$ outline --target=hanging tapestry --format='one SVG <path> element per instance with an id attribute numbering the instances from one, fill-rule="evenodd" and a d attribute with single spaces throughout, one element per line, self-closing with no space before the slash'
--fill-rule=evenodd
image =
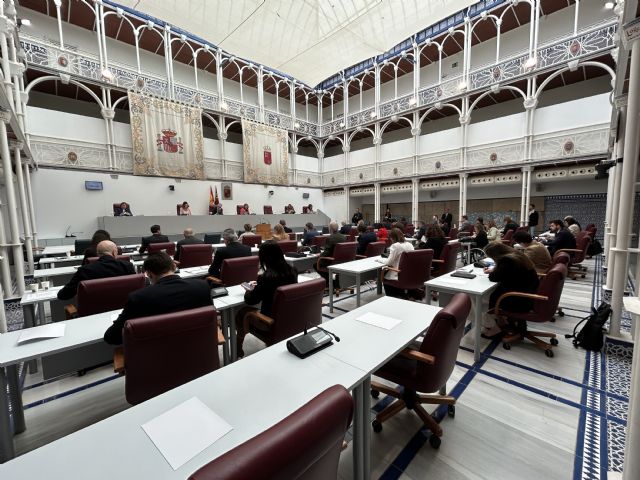
<path id="1" fill-rule="evenodd" d="M 244 182 L 253 183 L 288 185 L 288 134 L 285 130 L 246 120 L 242 120 L 243 138 Z"/>
<path id="2" fill-rule="evenodd" d="M 170 101 L 129 92 L 130 115 L 133 151 L 133 175 L 159 176 L 198 179 L 205 179 L 201 109 L 191 107 Z"/>

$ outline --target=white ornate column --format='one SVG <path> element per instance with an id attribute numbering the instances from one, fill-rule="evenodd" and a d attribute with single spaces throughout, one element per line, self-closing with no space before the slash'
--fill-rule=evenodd
<path id="1" fill-rule="evenodd" d="M 23 164 L 23 169 L 26 191 L 27 200 L 29 209 L 29 216 L 31 223 L 31 229 L 33 241 L 33 247 L 37 249 L 38 247 L 38 242 L 36 220 L 35 209 L 35 205 L 33 199 L 31 184 L 31 174 L 28 161 Z"/>
<path id="2" fill-rule="evenodd" d="M 380 222 L 382 218 L 381 215 L 381 186 L 379 182 L 375 182 L 374 185 L 374 222 Z"/>
<path id="3" fill-rule="evenodd" d="M 634 208 L 635 186 L 636 175 L 639 152 L 640 122 L 640 48 L 636 40 L 631 47 L 631 56 L 625 137 L 621 185 L 619 211 L 623 217 L 617 222 L 616 233 L 616 247 L 610 250 L 613 255 L 613 269 L 608 271 L 608 275 L 613 275 L 612 297 L 611 302 L 612 312 L 609 335 L 619 337 L 623 298 L 627 277 L 630 236 L 630 226 L 629 217 Z"/>
<path id="4" fill-rule="evenodd" d="M 527 182 L 526 186 L 525 217 L 526 215 L 525 225 L 528 225 L 528 216 L 529 206 L 531 202 L 531 186 L 532 180 L 531 180 L 534 169 L 534 167 L 530 166 L 528 168 Z"/>
<path id="5" fill-rule="evenodd" d="M 527 226 L 528 222 L 528 207 L 530 199 L 530 195 L 531 175 L 532 167 L 526 166 L 521 168 L 522 176 L 521 208 L 520 215 L 520 226 Z"/>
<path id="6" fill-rule="evenodd" d="M 6 125 L 11 120 L 11 114 L 6 111 L 0 112 L 0 153 L 2 160 L 7 201 L 7 207 L 9 221 L 11 244 L 11 249 L 13 253 L 15 276 L 17 287 L 17 294 L 21 296 L 24 292 L 24 265 L 22 249 L 22 244 L 20 241 L 20 236 L 18 216 L 18 206 L 16 200 L 13 177 L 12 162 L 11 154 L 9 148 Z M 11 296 L 13 292 L 10 289 L 5 291 L 5 296 Z"/>
<path id="7" fill-rule="evenodd" d="M 344 186 L 343 189 L 345 198 L 345 202 L 346 216 L 345 221 L 349 224 L 351 221 L 351 216 L 350 197 L 349 192 L 350 194 L 350 190 L 348 186 Z"/>
<path id="8" fill-rule="evenodd" d="M 640 320 L 640 302 L 637 297 L 627 297 L 624 301 L 626 310 L 632 313 L 632 324 L 636 327 L 632 330 L 634 343 L 631 372 L 631 383 L 629 395 L 629 406 L 626 430 L 624 462 L 624 467 L 622 477 L 623 480 L 635 480 L 640 478 L 640 457 L 637 455 L 640 450 L 640 347 L 640 329 L 637 324 Z"/>
<path id="9" fill-rule="evenodd" d="M 11 35 L 13 30 L 13 23 L 4 15 L 4 8 L 0 17 L 0 44 L 1 64 L 3 76 L 3 84 L 7 97 L 12 108 L 14 108 L 14 98 L 11 79 L 11 75 L 10 58 L 7 37 Z"/>
<path id="10" fill-rule="evenodd" d="M 113 131 L 112 125 L 113 119 L 115 116 L 115 110 L 111 108 L 104 108 L 100 111 L 105 122 L 106 140 L 107 154 L 108 152 L 109 170 L 116 170 L 116 159 L 114 153 L 114 140 L 112 135 Z"/>
<path id="11" fill-rule="evenodd" d="M 418 178 L 412 178 L 412 206 L 411 221 L 417 228 L 417 223 L 419 219 L 419 182 Z"/>
<path id="12" fill-rule="evenodd" d="M 609 221 L 609 231 L 607 249 L 605 249 L 606 261 L 606 269 L 608 273 L 613 267 L 613 256 L 610 250 L 616 246 L 617 227 L 620 210 L 620 192 L 622 177 L 622 166 L 624 149 L 627 114 L 626 104 L 621 104 L 619 110 L 619 125 L 617 129 L 619 134 L 614 145 L 614 153 L 613 157 L 616 161 L 616 165 L 613 174 L 614 178 L 613 183 L 613 189 L 607 192 L 607 197 L 611 197 L 611 215 Z M 606 278 L 605 289 L 605 297 L 610 294 L 613 284 L 613 274 L 608 274 Z"/>
<path id="13" fill-rule="evenodd" d="M 413 166 L 412 171 L 414 176 L 418 174 L 418 164 L 420 145 L 420 139 L 421 129 L 418 127 L 414 127 L 411 131 L 412 136 L 413 140 Z M 418 112 L 414 112 L 413 117 L 414 124 L 415 126 L 419 119 Z"/>
<path id="14" fill-rule="evenodd" d="M 219 149 L 219 153 L 221 162 L 222 178 L 227 179 L 228 177 L 226 157 L 226 141 L 228 134 L 224 131 L 218 131 Z M 220 124 L 224 126 L 224 123 Z"/>
<path id="15" fill-rule="evenodd" d="M 32 242 L 31 225 L 29 214 L 29 206 L 27 201 L 25 184 L 24 183 L 24 175 L 21 154 L 21 150 L 24 145 L 20 142 L 11 141 L 10 145 L 14 155 L 14 164 L 16 175 L 16 182 L 18 187 L 18 191 L 24 238 L 24 245 L 27 256 L 27 265 L 29 273 L 33 273 L 34 269 L 33 248 Z"/>
<path id="16" fill-rule="evenodd" d="M 466 215 L 467 191 L 467 183 L 468 173 L 459 173 L 459 201 L 458 224 L 460 224 L 463 215 Z"/>

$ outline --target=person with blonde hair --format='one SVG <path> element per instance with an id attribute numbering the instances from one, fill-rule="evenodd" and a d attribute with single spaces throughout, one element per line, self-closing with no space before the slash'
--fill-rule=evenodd
<path id="1" fill-rule="evenodd" d="M 284 227 L 280 224 L 279 223 L 275 225 L 273 229 L 272 240 L 276 241 L 289 240 L 289 238 L 288 234 L 284 231 Z"/>

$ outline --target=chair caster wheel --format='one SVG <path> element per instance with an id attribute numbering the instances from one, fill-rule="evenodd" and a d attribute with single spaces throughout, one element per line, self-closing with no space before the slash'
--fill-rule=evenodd
<path id="1" fill-rule="evenodd" d="M 372 426 L 375 433 L 380 433 L 382 430 L 382 423 L 377 420 L 373 420 L 372 422 Z"/>
<path id="2" fill-rule="evenodd" d="M 503 343 L 503 347 L 505 350 L 509 350 L 511 349 L 511 345 L 508 343 Z"/>
<path id="3" fill-rule="evenodd" d="M 581 275 L 581 278 L 586 278 L 586 274 L 582 274 L 584 275 Z"/>
<path id="4" fill-rule="evenodd" d="M 376 390 L 371 390 L 370 395 L 371 393 L 371 397 L 375 399 L 379 398 L 380 394 L 380 392 Z"/>
<path id="5" fill-rule="evenodd" d="M 563 311 L 559 311 L 557 314 L 558 316 L 563 317 L 565 316 L 565 313 Z"/>
<path id="6" fill-rule="evenodd" d="M 555 316 L 554 318 L 553 316 L 550 320 L 550 322 L 556 322 Z"/>
<path id="7" fill-rule="evenodd" d="M 83 376 L 87 373 L 87 369 L 80 369 L 82 370 L 78 370 L 77 373 L 78 377 L 82 377 Z"/>
<path id="8" fill-rule="evenodd" d="M 439 448 L 441 444 L 441 439 L 437 435 L 433 434 L 429 437 L 429 443 L 433 449 L 439 449 Z"/>
<path id="9" fill-rule="evenodd" d="M 449 417 L 454 418 L 455 418 L 455 406 L 453 405 L 449 405 L 447 411 Z"/>
<path id="10" fill-rule="evenodd" d="M 557 339 L 555 338 L 551 338 L 550 340 L 550 344 L 554 346 L 557 346 L 559 343 Z"/>
<path id="11" fill-rule="evenodd" d="M 550 349 L 546 350 L 545 351 L 545 355 L 550 358 L 554 357 L 554 354 L 552 350 Z"/>

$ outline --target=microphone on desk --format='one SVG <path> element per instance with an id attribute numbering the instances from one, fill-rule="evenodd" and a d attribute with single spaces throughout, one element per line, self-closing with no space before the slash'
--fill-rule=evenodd
<path id="1" fill-rule="evenodd" d="M 65 233 L 65 238 L 69 238 L 73 236 L 69 234 L 69 231 L 71 227 L 71 225 L 69 225 L 66 230 Z"/>
<path id="2" fill-rule="evenodd" d="M 304 333 L 287 341 L 286 344 L 288 351 L 300 358 L 305 358 L 320 350 L 329 346 L 333 343 L 332 338 L 333 338 L 338 342 L 341 340 L 336 335 L 316 325 L 315 328 L 326 334 L 327 335 L 320 339 L 316 338 L 316 332 L 312 333 L 308 332 L 307 328 L 307 324 L 305 324 Z"/>
<path id="3" fill-rule="evenodd" d="M 340 337 L 339 337 L 333 333 L 317 325 L 314 327 L 330 336 L 334 338 L 336 342 L 340 342 Z M 305 328 L 304 333 L 306 336 L 307 332 L 307 326 L 305 323 Z"/>

